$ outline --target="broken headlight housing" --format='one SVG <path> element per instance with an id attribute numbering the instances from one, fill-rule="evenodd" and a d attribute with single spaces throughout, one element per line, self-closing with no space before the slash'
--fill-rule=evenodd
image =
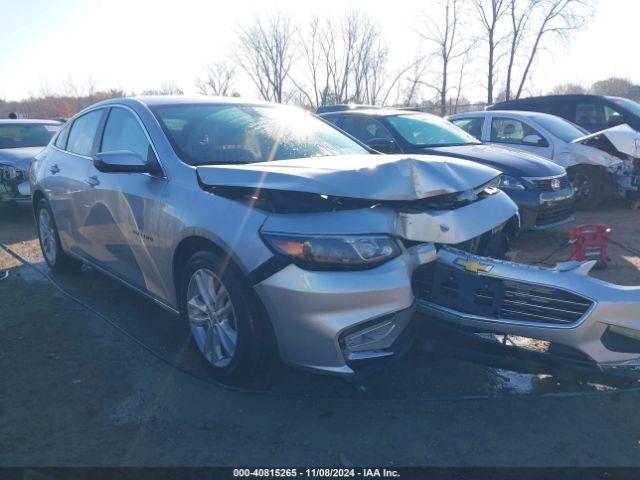
<path id="1" fill-rule="evenodd" d="M 318 270 L 345 270 L 369 268 L 379 265 L 400 255 L 402 250 L 397 241 L 386 235 L 346 235 L 342 236 L 326 235 L 299 235 L 262 232 L 262 237 L 267 244 L 274 251 L 289 258 L 303 268 Z"/>

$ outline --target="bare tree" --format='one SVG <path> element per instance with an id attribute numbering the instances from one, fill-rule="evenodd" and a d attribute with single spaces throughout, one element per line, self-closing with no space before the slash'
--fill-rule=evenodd
<path id="1" fill-rule="evenodd" d="M 529 27 L 529 20 L 532 14 L 540 0 L 509 0 L 508 8 L 511 27 L 509 38 L 509 59 L 507 69 L 507 73 L 505 91 L 505 100 L 510 100 L 512 91 L 512 80 L 518 52 Z"/>
<path id="2" fill-rule="evenodd" d="M 496 67 L 501 56 L 498 52 L 498 48 L 502 40 L 498 29 L 500 21 L 507 11 L 510 0 L 472 0 L 478 17 L 484 32 L 487 48 L 488 55 L 487 62 L 487 104 L 493 103 Z"/>
<path id="3" fill-rule="evenodd" d="M 604 95 L 619 96 L 629 98 L 631 98 L 635 86 L 630 80 L 617 77 L 613 77 L 595 82 L 589 89 L 590 93 L 598 95 Z"/>
<path id="4" fill-rule="evenodd" d="M 401 103 L 406 106 L 412 106 L 416 101 L 416 97 L 418 94 L 422 79 L 427 71 L 428 65 L 425 56 L 420 53 L 417 53 L 411 65 L 411 74 L 406 76 L 404 84 L 403 100 Z"/>
<path id="5" fill-rule="evenodd" d="M 526 62 L 515 97 L 520 98 L 534 61 L 538 52 L 547 38 L 554 38 L 566 39 L 571 32 L 582 27 L 592 14 L 592 0 L 539 0 L 534 5 L 535 10 L 531 15 L 535 16 L 536 25 L 533 31 L 533 40 L 526 58 Z"/>
<path id="6" fill-rule="evenodd" d="M 555 86 L 549 93 L 553 95 L 566 94 L 582 94 L 586 93 L 586 89 L 581 85 L 573 83 L 565 83 Z"/>
<path id="7" fill-rule="evenodd" d="M 450 89 L 450 78 L 453 62 L 464 56 L 470 47 L 467 40 L 460 35 L 462 10 L 465 0 L 443 0 L 437 4 L 442 11 L 441 19 L 423 15 L 421 27 L 414 29 L 419 36 L 435 47 L 434 55 L 440 65 L 439 78 L 436 84 L 427 84 L 436 90 L 440 106 L 440 115 L 445 116 L 447 109 L 447 96 Z"/>
<path id="8" fill-rule="evenodd" d="M 291 16 L 276 11 L 271 15 L 264 18 L 255 14 L 252 24 L 239 27 L 238 31 L 239 43 L 234 54 L 236 62 L 248 75 L 258 90 L 263 99 L 281 103 L 286 100 L 285 95 L 285 90 L 294 61 L 294 31 Z"/>
<path id="9" fill-rule="evenodd" d="M 145 90 L 141 91 L 141 95 L 184 95 L 183 89 L 173 84 L 167 83 L 163 83 L 158 87 Z"/>
<path id="10" fill-rule="evenodd" d="M 197 77 L 194 83 L 197 90 L 202 95 L 225 96 L 230 95 L 233 82 L 236 73 L 235 68 L 231 63 L 222 60 L 214 63 L 208 66 L 207 71 L 204 77 Z"/>

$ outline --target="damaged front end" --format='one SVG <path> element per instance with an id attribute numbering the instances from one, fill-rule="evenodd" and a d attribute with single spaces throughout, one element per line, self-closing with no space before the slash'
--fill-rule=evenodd
<path id="1" fill-rule="evenodd" d="M 476 256 L 454 249 L 444 247 L 439 250 L 438 261 L 417 270 L 414 275 L 414 285 L 419 312 L 444 325 L 469 332 L 498 334 L 527 340 L 527 346 L 536 345 L 537 359 L 545 359 L 556 363 L 598 372 L 612 372 L 634 377 L 640 375 L 640 287 L 623 287 L 601 281 L 587 275 L 595 262 L 580 263 L 574 262 L 561 263 L 554 268 L 530 266 Z"/>
<path id="2" fill-rule="evenodd" d="M 479 237 L 498 231 L 517 215 L 517 207 L 508 196 L 496 187 L 499 171 L 469 162 L 433 157 L 367 156 L 278 161 L 252 165 L 197 167 L 198 178 L 202 189 L 266 213 L 266 217 L 260 230 L 261 239 L 274 256 L 250 273 L 250 279 L 272 322 L 283 361 L 296 366 L 341 375 L 351 375 L 398 356 L 411 343 L 415 301 L 411 280 L 415 270 L 436 260 L 438 246 L 446 244 L 465 246 Z"/>
<path id="3" fill-rule="evenodd" d="M 580 145 L 597 149 L 604 154 L 600 162 L 611 176 L 613 191 L 614 195 L 619 198 L 637 197 L 640 190 L 640 134 L 626 124 L 614 127 L 579 138 L 572 142 L 576 147 Z M 575 152 L 579 155 L 579 151 Z"/>

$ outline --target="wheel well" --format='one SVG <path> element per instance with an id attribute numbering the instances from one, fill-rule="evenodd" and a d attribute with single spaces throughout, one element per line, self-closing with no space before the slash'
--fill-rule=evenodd
<path id="1" fill-rule="evenodd" d="M 39 190 L 37 190 L 33 193 L 32 198 L 32 203 L 34 214 L 36 211 L 37 206 L 41 199 L 45 198 L 43 193 Z"/>
<path id="2" fill-rule="evenodd" d="M 217 253 L 223 256 L 232 267 L 242 274 L 242 271 L 228 252 L 210 240 L 199 236 L 192 236 L 184 239 L 179 243 L 175 251 L 172 264 L 172 268 L 175 292 L 178 308 L 180 308 L 181 280 L 181 274 L 184 266 L 190 257 L 198 251 L 207 250 Z M 271 320 L 265 307 L 256 292 L 251 287 L 250 293 L 260 314 L 266 319 L 267 333 L 273 339 L 274 345 L 277 345 L 277 341 Z M 246 283 L 250 287 L 249 282 Z"/>
<path id="3" fill-rule="evenodd" d="M 231 265 L 236 265 L 226 251 L 210 240 L 203 237 L 196 236 L 192 236 L 184 239 L 180 242 L 175 251 L 173 258 L 172 269 L 175 288 L 176 298 L 179 298 L 181 285 L 181 276 L 183 267 L 189 258 L 198 251 L 207 250 L 212 251 L 226 257 Z"/>

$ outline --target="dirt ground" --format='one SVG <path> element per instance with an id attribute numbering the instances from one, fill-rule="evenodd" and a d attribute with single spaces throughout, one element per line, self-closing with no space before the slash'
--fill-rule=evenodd
<path id="1" fill-rule="evenodd" d="M 0 240 L 36 265 L 35 271 L 0 251 L 0 270 L 10 274 L 0 281 L 0 395 L 0 466 L 186 466 L 225 465 L 281 466 L 287 465 L 492 466 L 640 466 L 640 421 L 637 414 L 640 390 L 618 390 L 567 376 L 521 374 L 413 351 L 398 363 L 364 381 L 353 383 L 279 367 L 250 386 L 250 390 L 238 391 L 215 385 L 190 341 L 186 326 L 154 305 L 88 268 L 75 275 L 53 275 L 42 263 L 29 212 L 0 221 Z M 612 239 L 639 250 L 638 228 L 640 213 L 611 205 L 595 212 L 579 214 L 576 223 L 604 223 L 613 228 Z M 523 235 L 515 247 L 514 260 L 534 263 L 545 258 L 565 240 L 567 227 L 558 231 Z M 617 247 L 612 247 L 610 268 L 592 273 L 599 278 L 626 285 L 640 285 L 640 259 Z M 549 259 L 556 262 L 569 257 L 567 247 Z M 48 273 L 66 293 L 58 289 L 39 272 Z"/>

